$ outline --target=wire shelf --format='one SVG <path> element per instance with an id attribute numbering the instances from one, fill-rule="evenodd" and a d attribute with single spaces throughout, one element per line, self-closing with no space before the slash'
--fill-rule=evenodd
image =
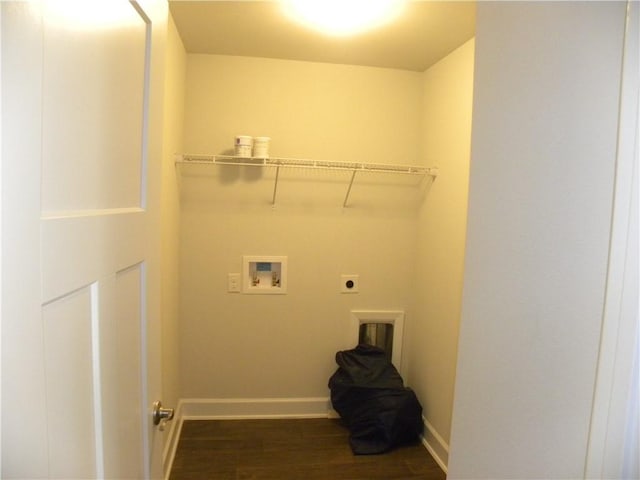
<path id="1" fill-rule="evenodd" d="M 267 167 L 276 168 L 272 202 L 275 206 L 277 193 L 279 173 L 279 168 L 293 168 L 317 170 L 327 170 L 352 172 L 343 203 L 343 207 L 347 206 L 352 187 L 357 173 L 391 174 L 438 177 L 438 170 L 434 167 L 429 167 L 409 165 L 384 164 L 357 162 L 349 162 L 273 157 L 265 158 L 222 155 L 190 154 L 176 155 L 176 165 L 198 164 L 247 166 L 252 167 Z"/>

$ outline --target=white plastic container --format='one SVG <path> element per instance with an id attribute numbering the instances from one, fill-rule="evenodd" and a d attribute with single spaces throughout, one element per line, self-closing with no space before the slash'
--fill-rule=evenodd
<path id="1" fill-rule="evenodd" d="M 269 149 L 270 137 L 255 137 L 253 140 L 253 157 L 258 158 L 269 158 Z"/>
<path id="2" fill-rule="evenodd" d="M 251 157 L 252 153 L 253 139 L 251 136 L 240 135 L 235 137 L 235 156 L 244 157 Z"/>

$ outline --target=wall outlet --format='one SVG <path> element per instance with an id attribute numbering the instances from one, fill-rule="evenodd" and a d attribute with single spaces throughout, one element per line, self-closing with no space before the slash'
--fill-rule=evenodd
<path id="1" fill-rule="evenodd" d="M 341 293 L 359 293 L 359 275 L 352 275 L 354 274 L 347 275 L 343 274 L 341 277 Z"/>
<path id="2" fill-rule="evenodd" d="M 238 293 L 241 291 L 240 280 L 241 277 L 239 273 L 229 273 L 228 276 L 228 292 L 231 293 Z"/>

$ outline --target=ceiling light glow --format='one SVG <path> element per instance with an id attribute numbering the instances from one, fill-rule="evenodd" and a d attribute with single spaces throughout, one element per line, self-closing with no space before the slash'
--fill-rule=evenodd
<path id="1" fill-rule="evenodd" d="M 398 17 L 404 8 L 405 0 L 283 0 L 283 6 L 286 14 L 293 19 L 321 32 L 336 36 L 344 36 L 351 35 L 375 28 L 391 21 Z"/>

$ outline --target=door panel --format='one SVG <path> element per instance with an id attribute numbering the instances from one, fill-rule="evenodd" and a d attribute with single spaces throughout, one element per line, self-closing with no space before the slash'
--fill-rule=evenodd
<path id="1" fill-rule="evenodd" d="M 144 264 L 138 264 L 116 274 L 115 283 L 117 312 L 113 322 L 117 325 L 118 337 L 116 345 L 111 351 L 117 355 L 118 385 L 119 398 L 115 405 L 118 410 L 114 418 L 118 418 L 118 436 L 115 440 L 121 453 L 121 473 L 115 478 L 122 478 L 125 473 L 135 478 L 143 478 L 143 438 L 146 426 L 146 418 L 144 414 L 147 410 L 145 403 L 142 354 L 147 352 L 144 340 L 145 321 L 143 311 L 145 286 L 144 271 Z"/>
<path id="2" fill-rule="evenodd" d="M 96 403 L 94 395 L 94 352 L 92 346 L 92 325 L 95 321 L 92 314 L 92 301 L 95 301 L 95 289 L 88 286 L 44 306 L 43 313 L 46 387 L 47 425 L 49 448 L 48 460 L 51 478 L 93 478 L 99 468 L 96 461 L 95 424 Z"/>
<path id="3" fill-rule="evenodd" d="M 103 298 L 101 314 L 101 342 L 102 400 L 105 464 L 105 478 L 144 478 L 144 464 L 140 461 L 144 454 L 143 439 L 146 426 L 143 390 L 141 380 L 144 376 L 140 345 L 143 344 L 145 325 L 143 319 L 144 264 L 139 264 L 117 273 L 102 282 L 101 291 Z"/>
<path id="4" fill-rule="evenodd" d="M 85 25 L 72 15 L 74 9 L 47 11 L 50 21 L 45 22 L 43 41 L 43 182 L 42 199 L 44 212 L 71 211 L 89 209 L 104 209 L 140 206 L 143 141 L 143 105 L 145 72 L 146 32 L 147 26 L 144 20 L 128 1 L 112 1 L 108 11 L 110 22 Z M 54 8 L 51 1 L 48 9 Z"/>

